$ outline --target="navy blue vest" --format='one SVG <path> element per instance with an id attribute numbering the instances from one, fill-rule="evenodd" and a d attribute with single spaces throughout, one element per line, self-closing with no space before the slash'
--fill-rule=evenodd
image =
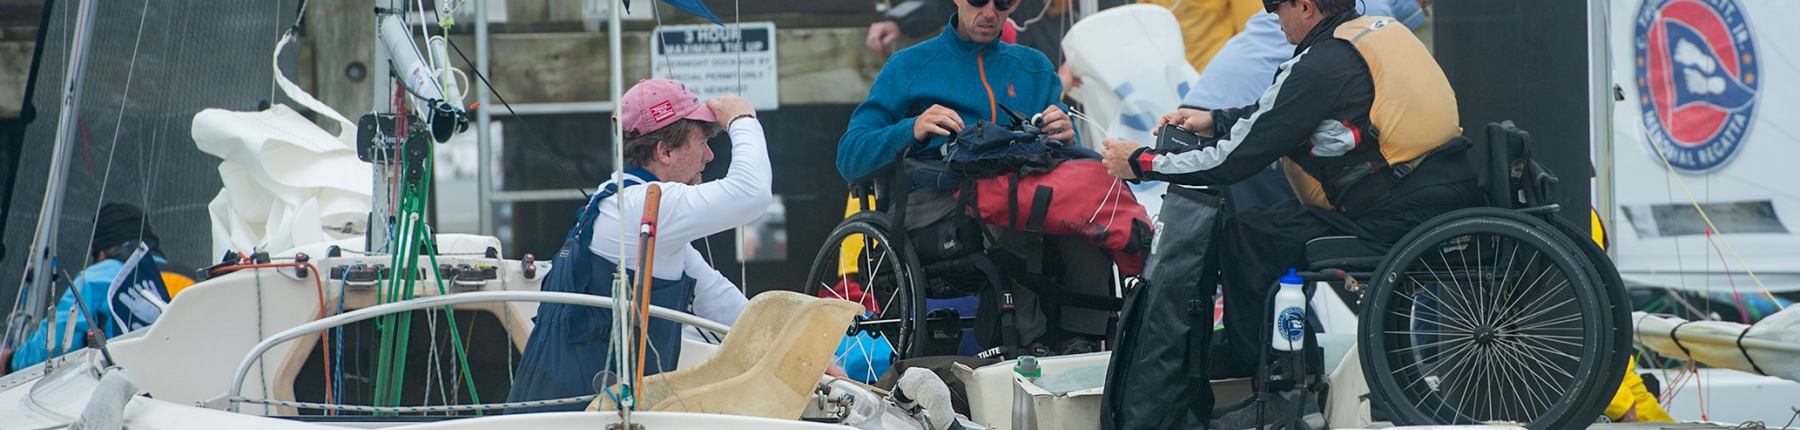
<path id="1" fill-rule="evenodd" d="M 549 400 L 595 394 L 592 382 L 597 373 L 619 367 L 611 360 L 612 311 L 604 308 L 544 302 L 539 307 L 535 323 L 513 380 L 507 402 Z M 569 232 L 541 286 L 542 291 L 583 293 L 609 298 L 617 265 L 588 251 L 594 233 L 594 223 L 602 201 L 618 193 L 618 183 L 613 183 L 591 197 L 580 213 L 576 224 Z M 650 351 L 645 351 L 647 375 L 674 369 L 679 356 L 682 324 L 652 317 L 649 327 Z M 696 280 L 684 274 L 680 280 L 652 279 L 651 303 L 656 306 L 686 311 L 691 302 Z M 586 403 L 549 407 L 510 409 L 506 413 L 584 410 Z M 628 279 L 635 279 L 634 271 L 627 270 Z M 625 186 L 638 185 L 637 181 L 627 180 Z M 646 172 L 637 176 L 655 179 Z"/>

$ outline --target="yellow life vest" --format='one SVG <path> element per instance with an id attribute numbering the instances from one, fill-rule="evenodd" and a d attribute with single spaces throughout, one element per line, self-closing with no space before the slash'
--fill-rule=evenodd
<path id="1" fill-rule="evenodd" d="M 1392 17 L 1364 16 L 1340 24 L 1332 34 L 1336 38 L 1350 42 L 1364 59 L 1370 70 L 1375 96 L 1370 113 L 1370 122 L 1377 128 L 1382 156 L 1390 166 L 1412 162 L 1461 134 L 1456 99 L 1446 77 L 1426 47 L 1402 24 Z M 1307 205 L 1322 208 L 1331 208 L 1316 178 L 1311 177 L 1285 158 L 1282 164 L 1298 196 Z"/>
<path id="2" fill-rule="evenodd" d="M 1370 68 L 1375 90 L 1375 98 L 1369 117 L 1379 132 L 1381 149 L 1390 166 L 1413 161 L 1461 134 L 1457 105 L 1454 92 L 1442 70 L 1422 43 L 1403 25 L 1393 18 L 1365 16 L 1339 25 L 1333 37 L 1348 41 L 1358 50 Z"/>

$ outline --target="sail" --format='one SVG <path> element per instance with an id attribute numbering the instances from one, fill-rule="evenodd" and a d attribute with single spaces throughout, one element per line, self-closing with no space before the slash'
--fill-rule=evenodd
<path id="1" fill-rule="evenodd" d="M 266 104 L 293 103 L 276 90 L 268 57 L 282 31 L 295 22 L 300 0 L 269 2 L 218 2 L 170 4 L 96 1 L 85 77 L 68 156 L 69 166 L 60 217 L 45 222 L 60 222 L 55 256 L 62 272 L 78 273 L 86 264 L 96 209 L 107 202 L 130 202 L 145 209 L 149 222 L 162 237 L 161 250 L 169 263 L 162 268 L 182 272 L 215 262 L 207 205 L 220 191 L 219 158 L 201 152 L 189 134 L 194 115 L 205 107 L 253 111 Z M 43 201 L 63 88 L 78 1 L 59 1 L 47 6 L 50 26 L 36 30 L 47 34 L 31 104 L 37 108 L 36 120 L 25 126 L 21 161 L 13 187 L 4 240 L 10 251 L 0 270 L 0 298 L 12 299 L 23 275 L 25 250 L 32 242 L 37 213 Z M 280 61 L 290 75 L 296 74 L 296 54 L 290 49 Z"/>
<path id="2" fill-rule="evenodd" d="M 1793 163 L 1800 155 L 1800 88 L 1800 28 L 1768 18 L 1800 13 L 1800 3 L 1777 0 L 1612 0 L 1609 23 L 1612 76 L 1623 98 L 1614 105 L 1612 159 L 1614 192 L 1612 239 L 1621 276 L 1631 284 L 1717 292 L 1761 293 L 1758 283 L 1772 292 L 1800 291 L 1800 196 L 1792 185 Z"/>

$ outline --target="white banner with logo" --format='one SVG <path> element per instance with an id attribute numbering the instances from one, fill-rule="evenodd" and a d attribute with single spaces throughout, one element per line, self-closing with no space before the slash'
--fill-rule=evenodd
<path id="1" fill-rule="evenodd" d="M 1612 0 L 1609 27 L 1613 78 L 1625 98 L 1614 105 L 1615 224 L 1611 232 L 1620 272 L 1629 283 L 1719 292 L 1760 292 L 1750 271 L 1771 291 L 1800 291 L 1800 187 L 1793 186 L 1800 168 L 1800 28 L 1784 19 L 1800 12 L 1800 2 L 1788 0 Z"/>

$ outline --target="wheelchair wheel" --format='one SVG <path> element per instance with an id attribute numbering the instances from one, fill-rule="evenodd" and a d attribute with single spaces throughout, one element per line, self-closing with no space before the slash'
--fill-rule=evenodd
<path id="1" fill-rule="evenodd" d="M 865 212 L 856 214 L 840 223 L 828 237 L 817 256 L 807 277 L 803 292 L 813 296 L 845 299 L 877 309 L 856 323 L 852 330 L 865 330 L 885 338 L 890 342 L 899 358 L 917 357 L 919 325 L 924 319 L 914 313 L 923 307 L 923 297 L 917 293 L 918 269 L 909 247 L 890 240 L 889 219 L 884 213 Z M 853 285 L 861 294 L 853 293 L 849 285 Z"/>
<path id="2" fill-rule="evenodd" d="M 1361 358 L 1372 392 L 1399 425 L 1468 424 L 1497 421 L 1520 422 L 1533 429 L 1560 429 L 1591 422 L 1599 416 L 1619 383 L 1628 351 L 1617 349 L 1622 333 L 1614 298 L 1584 251 L 1550 224 L 1516 212 L 1491 207 L 1456 211 L 1433 219 L 1401 240 L 1376 273 L 1371 290 L 1364 299 L 1359 336 L 1365 344 Z"/>
<path id="3" fill-rule="evenodd" d="M 1635 354 L 1631 321 L 1632 303 L 1629 295 L 1615 265 L 1602 248 L 1592 240 L 1589 235 L 1571 222 L 1561 217 L 1550 217 L 1551 223 L 1581 250 L 1593 266 L 1608 298 L 1613 320 L 1613 343 L 1609 345 L 1615 352 L 1615 358 Z M 1599 393 L 1616 393 L 1627 371 L 1628 359 L 1619 358 L 1609 362 L 1616 369 L 1608 369 L 1607 373 L 1613 376 L 1603 381 L 1604 385 L 1597 389 Z M 1613 400 L 1611 395 L 1595 396 L 1590 400 L 1598 406 L 1590 406 L 1602 411 Z"/>

